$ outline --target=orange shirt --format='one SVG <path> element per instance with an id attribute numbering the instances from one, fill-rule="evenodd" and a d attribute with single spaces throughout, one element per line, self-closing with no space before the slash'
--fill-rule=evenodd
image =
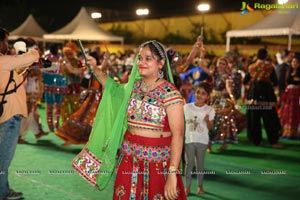
<path id="1" fill-rule="evenodd" d="M 0 118 L 0 123 L 2 123 L 6 121 L 15 115 L 19 114 L 27 118 L 28 114 L 26 100 L 26 94 L 24 85 L 21 85 L 17 90 L 15 93 L 12 93 L 5 96 L 5 100 L 8 102 L 3 105 L 4 110 L 2 115 Z M 5 70 L 1 70 L 0 87 L 0 93 L 4 93 L 4 91 L 8 82 L 10 75 L 10 71 Z M 13 77 L 16 83 L 16 86 L 20 84 L 23 80 L 23 76 L 17 74 L 14 70 L 14 75 Z M 14 82 L 11 82 L 8 88 L 8 91 L 14 88 L 15 85 Z M 0 100 L 1 102 L 3 96 L 1 94 L 0 96 Z"/>

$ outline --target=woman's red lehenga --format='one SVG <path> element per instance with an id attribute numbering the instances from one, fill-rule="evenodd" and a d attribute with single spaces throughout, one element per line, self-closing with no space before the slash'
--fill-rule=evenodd
<path id="1" fill-rule="evenodd" d="M 282 98 L 282 105 L 280 113 L 281 115 L 280 117 L 282 126 L 283 126 L 282 136 L 283 138 L 292 139 L 300 139 L 300 108 L 299 104 L 300 98 L 300 85 L 289 85 L 285 91 Z"/>
<path id="2" fill-rule="evenodd" d="M 166 181 L 169 164 L 171 137 L 161 138 L 150 138 L 134 135 L 126 131 L 122 145 L 119 158 L 120 163 L 117 169 L 117 175 L 114 187 L 114 195 L 113 199 L 117 200 L 126 199 L 140 199 L 163 200 L 165 199 L 164 194 L 164 188 Z M 186 197 L 182 180 L 181 174 L 177 174 L 177 188 L 178 196 L 177 200 L 186 200 Z"/>

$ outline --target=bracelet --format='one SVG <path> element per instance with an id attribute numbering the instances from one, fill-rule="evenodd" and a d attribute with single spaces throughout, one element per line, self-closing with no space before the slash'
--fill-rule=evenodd
<path id="1" fill-rule="evenodd" d="M 201 45 L 197 44 L 192 47 L 194 48 L 200 48 L 200 46 Z"/>
<path id="2" fill-rule="evenodd" d="M 168 170 L 168 171 L 170 174 L 177 173 L 178 173 L 178 171 L 175 166 L 170 166 Z"/>

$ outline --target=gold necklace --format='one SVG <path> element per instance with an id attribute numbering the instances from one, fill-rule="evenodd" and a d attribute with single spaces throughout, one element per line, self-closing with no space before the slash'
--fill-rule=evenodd
<path id="1" fill-rule="evenodd" d="M 153 83 L 149 84 L 145 83 L 144 79 L 142 79 L 141 86 L 141 90 L 144 92 L 146 92 L 152 89 L 153 86 L 158 82 L 160 78 L 157 78 Z"/>

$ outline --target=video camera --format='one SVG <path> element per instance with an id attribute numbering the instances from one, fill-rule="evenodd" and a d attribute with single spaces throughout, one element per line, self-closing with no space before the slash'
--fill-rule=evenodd
<path id="1" fill-rule="evenodd" d="M 26 53 L 27 51 L 26 43 L 23 41 L 19 41 L 15 42 L 13 46 L 16 51 L 17 54 L 20 55 Z M 35 68 L 48 68 L 52 66 L 52 62 L 49 60 L 44 58 L 40 58 L 38 62 L 34 63 L 33 66 Z"/>

